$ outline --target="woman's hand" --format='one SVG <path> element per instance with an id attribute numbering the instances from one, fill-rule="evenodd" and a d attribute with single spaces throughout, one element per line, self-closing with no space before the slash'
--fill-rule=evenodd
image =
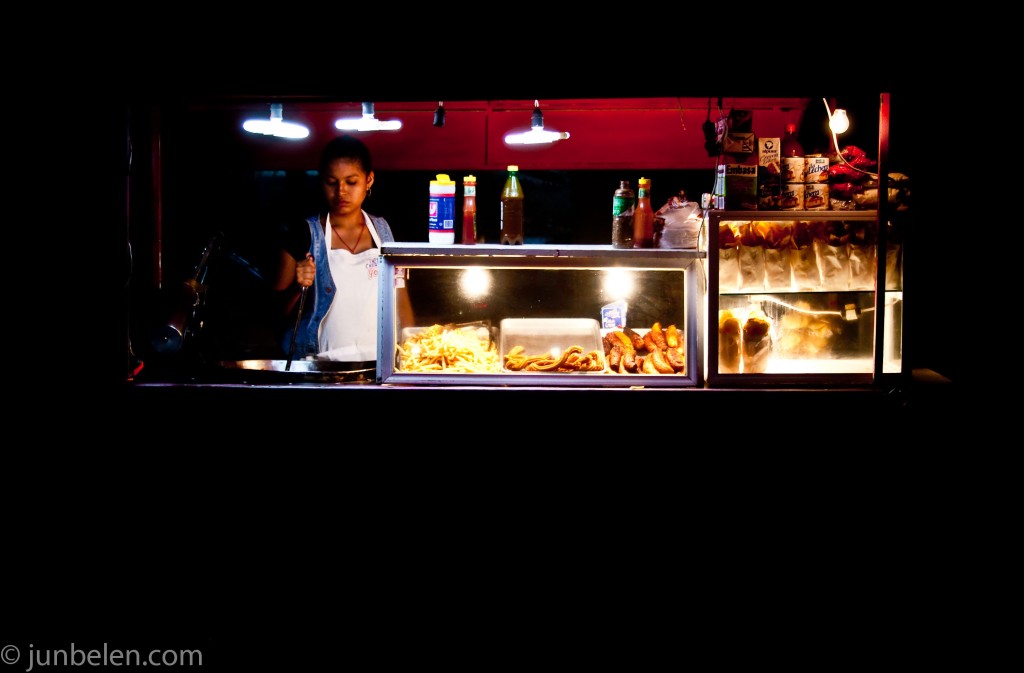
<path id="1" fill-rule="evenodd" d="M 305 259 L 297 263 L 296 268 L 296 280 L 300 286 L 307 287 L 313 285 L 315 279 L 316 265 L 314 260 L 311 254 L 307 252 Z"/>

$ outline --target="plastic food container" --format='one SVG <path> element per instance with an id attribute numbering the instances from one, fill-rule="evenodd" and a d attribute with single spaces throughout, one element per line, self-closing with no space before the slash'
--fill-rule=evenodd
<path id="1" fill-rule="evenodd" d="M 500 363 L 495 352 L 493 329 L 488 321 L 453 325 L 453 324 L 402 328 L 401 340 L 395 354 L 395 371 L 455 373 L 501 373 Z"/>
<path id="2" fill-rule="evenodd" d="M 582 318 L 560 318 L 556 319 L 503 319 L 500 324 L 499 351 L 504 371 L 530 373 L 604 373 L 606 369 L 600 326 L 597 320 Z M 509 368 L 507 358 L 511 352 L 517 358 L 526 357 L 537 363 L 541 369 Z M 552 366 L 561 361 L 563 366 Z"/>

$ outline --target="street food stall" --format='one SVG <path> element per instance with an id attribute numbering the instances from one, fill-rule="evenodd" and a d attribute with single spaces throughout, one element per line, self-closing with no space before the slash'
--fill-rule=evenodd
<path id="1" fill-rule="evenodd" d="M 890 117 L 900 115 L 885 91 L 857 99 L 862 148 L 816 129 L 800 162 L 837 166 L 831 197 L 782 206 L 781 196 L 758 203 L 757 170 L 764 171 L 765 140 L 780 142 L 789 126 L 828 123 L 841 100 L 806 97 L 607 98 L 528 100 L 378 101 L 368 107 L 374 120 L 400 121 L 400 131 L 357 131 L 373 153 L 377 179 L 368 209 L 387 218 L 397 241 L 380 245 L 379 346 L 376 362 L 338 363 L 308 358 L 293 360 L 278 345 L 293 316 L 270 318 L 267 282 L 277 250 L 276 228 L 282 220 L 311 209 L 317 192 L 316 153 L 324 140 L 341 132 L 336 121 L 368 109 L 358 101 L 306 96 L 273 107 L 264 97 L 246 96 L 182 103 L 137 118 L 131 130 L 147 161 L 132 179 L 133 290 L 129 304 L 129 383 L 137 388 L 177 386 L 350 389 L 426 394 L 444 389 L 504 393 L 516 389 L 560 391 L 582 396 L 613 392 L 668 392 L 753 394 L 765 389 L 858 394 L 874 399 L 910 380 L 912 331 L 904 305 L 905 242 L 912 237 L 909 177 L 890 166 Z M 476 176 L 476 238 L 471 244 L 428 241 L 428 185 L 442 173 L 453 176 L 456 204 L 462 206 L 462 177 Z M 637 187 L 642 177 L 653 193 L 658 242 L 627 251 L 613 244 L 613 192 L 625 182 Z M 512 164 L 517 164 L 526 195 L 524 245 L 500 245 L 500 186 Z M 269 111 L 270 118 L 306 126 L 309 138 L 285 140 L 246 133 L 242 124 Z M 515 145 L 506 139 L 532 125 L 563 136 L 548 145 Z M 396 309 L 396 287 L 413 297 L 414 323 L 403 323 Z M 688 206 L 692 236 L 671 215 L 679 205 Z M 441 351 L 456 340 L 465 358 L 444 359 Z M 756 176 L 753 184 L 732 180 L 732 172 Z M 460 242 L 463 224 L 457 212 L 452 224 Z M 862 176 L 844 168 L 863 159 Z"/>

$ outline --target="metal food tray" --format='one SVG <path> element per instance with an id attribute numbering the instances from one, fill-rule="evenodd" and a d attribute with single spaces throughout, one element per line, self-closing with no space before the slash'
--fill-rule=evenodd
<path id="1" fill-rule="evenodd" d="M 516 374 L 561 374 L 584 375 L 591 374 L 604 375 L 607 371 L 600 326 L 597 320 L 585 318 L 566 318 L 546 319 L 523 318 L 525 319 L 504 319 L 500 322 L 499 337 L 499 352 L 504 372 Z M 574 346 L 581 347 L 583 356 L 595 350 L 601 358 L 601 370 L 569 372 L 553 370 L 549 372 L 528 370 L 510 370 L 504 366 L 507 354 L 516 346 L 522 346 L 524 354 L 528 356 L 546 355 L 557 359 L 569 348 Z"/>
<path id="2" fill-rule="evenodd" d="M 467 331 L 474 330 L 478 330 L 478 335 L 483 342 L 484 336 L 486 332 L 488 348 L 491 344 L 496 342 L 496 334 L 497 328 L 493 326 L 489 320 L 466 323 L 452 324 L 448 323 L 443 325 L 446 329 L 463 330 Z M 401 330 L 399 345 L 403 345 L 412 337 L 419 334 L 433 326 L 424 326 L 406 327 Z M 401 372 L 401 354 L 397 347 L 395 350 L 395 362 L 394 366 L 396 372 Z"/>
<path id="3" fill-rule="evenodd" d="M 302 381 L 321 382 L 374 382 L 376 373 L 375 362 L 344 362 L 300 359 L 291 361 L 290 368 L 286 359 L 252 359 L 250 360 L 226 361 L 218 361 L 218 373 L 233 380 L 260 382 L 298 382 Z"/>

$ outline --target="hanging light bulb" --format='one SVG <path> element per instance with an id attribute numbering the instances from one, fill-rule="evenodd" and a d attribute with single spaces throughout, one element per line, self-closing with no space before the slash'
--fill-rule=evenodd
<path id="1" fill-rule="evenodd" d="M 243 129 L 249 133 L 259 134 L 291 139 L 301 139 L 309 136 L 308 128 L 300 124 L 283 121 L 283 104 L 270 104 L 270 119 L 263 118 L 246 120 L 243 124 Z"/>
<path id="2" fill-rule="evenodd" d="M 849 121 L 845 109 L 837 108 L 832 114 L 829 121 L 830 129 L 837 134 L 841 134 L 848 130 L 849 126 Z"/>
<path id="3" fill-rule="evenodd" d="M 829 109 L 828 102 L 824 97 L 823 100 L 829 121 L 829 126 L 832 138 L 832 142 L 836 155 L 841 162 L 856 171 L 873 177 L 877 179 L 878 175 L 852 165 L 844 156 L 842 151 L 839 146 L 837 135 L 846 131 L 849 127 L 849 120 L 844 109 L 837 108 L 834 112 Z"/>
<path id="4" fill-rule="evenodd" d="M 360 131 L 399 130 L 402 126 L 402 122 L 399 120 L 380 121 L 375 117 L 374 102 L 362 102 L 362 116 L 353 118 L 344 118 L 336 120 L 335 127 L 340 130 Z"/>
<path id="5" fill-rule="evenodd" d="M 531 118 L 531 130 L 523 132 L 515 132 L 507 134 L 504 138 L 504 142 L 509 145 L 522 144 L 538 144 L 551 143 L 560 140 L 569 138 L 570 133 L 545 130 L 543 124 L 543 115 L 539 107 L 539 101 L 535 99 L 535 106 Z"/>
<path id="6" fill-rule="evenodd" d="M 849 120 L 845 110 L 838 108 L 833 112 L 829 107 L 827 99 L 823 98 L 823 102 L 825 106 L 830 130 L 833 135 L 845 132 L 849 127 Z"/>

